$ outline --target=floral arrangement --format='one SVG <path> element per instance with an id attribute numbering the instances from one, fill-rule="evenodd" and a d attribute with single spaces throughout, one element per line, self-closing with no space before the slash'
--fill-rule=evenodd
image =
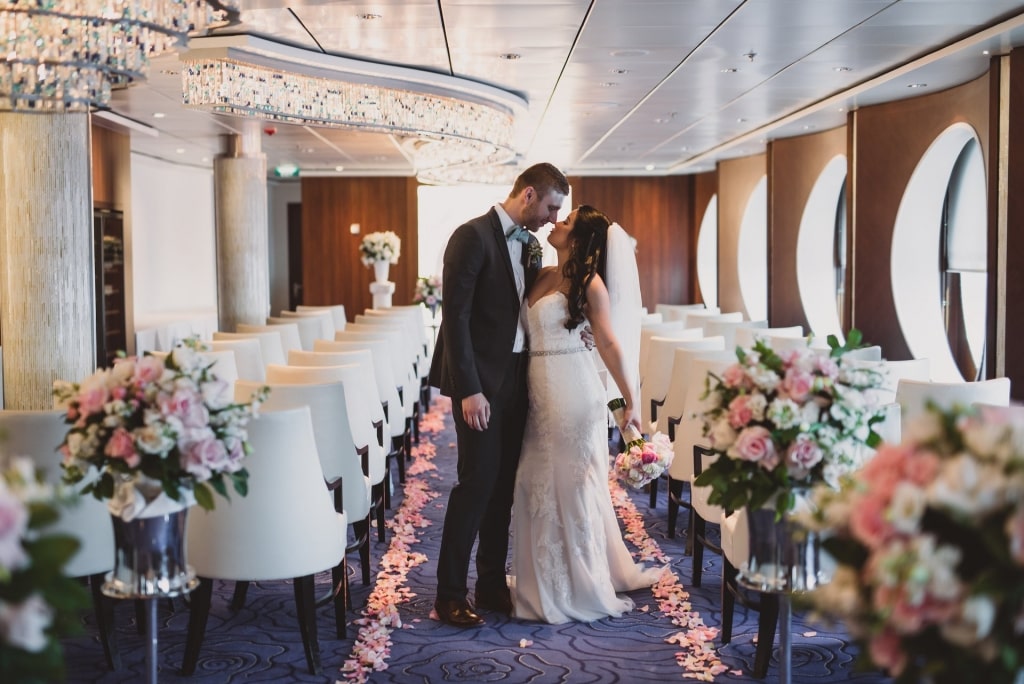
<path id="1" fill-rule="evenodd" d="M 413 303 L 421 303 L 433 312 L 442 301 L 442 282 L 440 277 L 436 275 L 432 275 L 427 277 L 422 276 L 418 278 L 413 298 Z"/>
<path id="2" fill-rule="evenodd" d="M 1024 671 L 1024 419 L 1011 420 L 1007 409 L 941 411 L 933 407 L 905 427 L 902 445 L 883 445 L 871 461 L 844 482 L 840 491 L 814 491 L 818 511 L 809 524 L 831 531 L 824 548 L 838 561 L 832 582 L 810 596 L 818 611 L 844 620 L 852 636 L 861 644 L 861 657 L 886 670 L 900 682 L 930 681 L 940 684 L 974 681 L 1001 684 L 1021 681 Z"/>
<path id="3" fill-rule="evenodd" d="M 378 261 L 387 261 L 391 264 L 397 264 L 401 253 L 401 240 L 396 233 L 389 231 L 369 233 L 363 238 L 360 245 L 361 261 L 365 266 L 369 266 Z"/>
<path id="4" fill-rule="evenodd" d="M 62 681 L 64 677 L 63 657 L 59 639 L 81 632 L 79 612 L 90 605 L 89 593 L 76 580 L 64 576 L 63 568 L 80 546 L 78 540 L 70 536 L 48 532 L 46 528 L 58 519 L 60 506 L 71 502 L 61 498 L 47 485 L 28 457 L 14 457 L 7 460 L 0 475 L 0 669 L 6 681 Z"/>
<path id="5" fill-rule="evenodd" d="M 837 488 L 841 477 L 859 468 L 880 441 L 872 426 L 883 419 L 883 412 L 868 391 L 881 386 L 882 374 L 871 369 L 844 367 L 842 355 L 861 344 L 861 332 L 852 329 L 842 347 L 833 335 L 828 338 L 830 353 L 826 356 L 806 347 L 777 353 L 764 341 L 758 340 L 752 349 L 737 348 L 738 362 L 724 370 L 721 379 L 709 373 L 704 401 L 707 408 L 700 418 L 711 449 L 718 454 L 695 481 L 698 486 L 711 486 L 710 503 L 731 511 L 746 507 L 758 508 L 773 500 L 779 516 L 793 509 L 796 500 L 795 489 L 825 482 Z"/>
<path id="6" fill-rule="evenodd" d="M 194 501 L 208 510 L 214 507 L 213 491 L 228 497 L 227 480 L 239 495 L 247 494 L 247 473 L 242 462 L 249 449 L 245 425 L 256 414 L 268 391 L 265 387 L 246 403 L 234 403 L 231 386 L 211 372 L 211 364 L 200 355 L 201 343 L 194 337 L 177 347 L 163 359 L 153 356 L 117 358 L 112 368 L 101 369 L 80 383 L 56 382 L 54 393 L 71 426 L 61 446 L 65 482 L 76 483 L 83 480 L 92 467 L 98 469 L 100 477 L 86 484 L 81 491 L 109 501 L 111 512 L 129 521 L 155 502 L 177 511 Z"/>
<path id="7" fill-rule="evenodd" d="M 634 441 L 622 452 L 617 455 L 614 462 L 614 471 L 620 479 L 635 489 L 640 489 L 661 476 L 671 464 L 674 455 L 669 438 L 659 431 L 648 440 Z"/>

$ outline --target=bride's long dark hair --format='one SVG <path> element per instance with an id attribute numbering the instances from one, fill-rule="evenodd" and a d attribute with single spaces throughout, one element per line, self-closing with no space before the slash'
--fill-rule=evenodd
<path id="1" fill-rule="evenodd" d="M 587 287 L 596 274 L 606 278 L 606 252 L 607 234 L 611 221 L 603 213 L 588 205 L 581 205 L 577 208 L 574 225 L 568 237 L 569 247 L 569 255 L 562 269 L 562 275 L 570 281 L 568 296 L 568 317 L 564 326 L 570 330 L 574 329 L 584 320 L 585 312 Z"/>

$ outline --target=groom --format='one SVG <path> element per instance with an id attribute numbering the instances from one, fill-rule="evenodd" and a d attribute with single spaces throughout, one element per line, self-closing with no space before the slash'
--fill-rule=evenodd
<path id="1" fill-rule="evenodd" d="M 475 609 L 512 613 L 512 601 L 505 577 L 513 490 L 527 413 L 525 336 L 519 316 L 523 298 L 540 266 L 540 246 L 533 232 L 556 219 L 570 188 L 567 179 L 554 165 L 543 163 L 529 167 L 517 178 L 508 198 L 486 213 L 456 228 L 444 253 L 442 305 L 443 317 L 431 366 L 430 383 L 451 398 L 458 445 L 457 481 L 450 494 L 442 536 L 437 574 L 436 614 L 443 622 L 462 627 L 485 624 Z M 472 548 L 477 536 L 475 607 L 467 601 L 467 578 Z"/>

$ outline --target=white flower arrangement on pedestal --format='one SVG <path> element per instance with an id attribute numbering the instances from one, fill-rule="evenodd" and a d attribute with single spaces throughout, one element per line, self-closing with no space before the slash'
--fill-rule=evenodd
<path id="1" fill-rule="evenodd" d="M 391 231 L 369 233 L 363 238 L 360 245 L 361 262 L 366 266 L 370 266 L 376 262 L 386 261 L 392 264 L 397 264 L 401 253 L 401 240 L 397 234 Z"/>

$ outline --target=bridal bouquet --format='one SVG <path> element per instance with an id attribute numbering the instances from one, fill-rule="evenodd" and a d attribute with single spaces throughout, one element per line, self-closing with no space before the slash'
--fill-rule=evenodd
<path id="1" fill-rule="evenodd" d="M 79 383 L 57 382 L 53 391 L 71 426 L 61 446 L 65 482 L 81 482 L 93 467 L 101 473 L 99 478 L 85 485 L 82 491 L 107 500 L 112 513 L 130 521 L 153 503 L 163 513 L 184 508 L 194 502 L 209 510 L 214 507 L 213 491 L 228 497 L 227 482 L 242 497 L 247 493 L 247 473 L 242 462 L 249 449 L 245 427 L 267 395 L 266 387 L 245 403 L 234 403 L 230 384 L 217 377 L 200 354 L 200 342 L 193 338 L 175 348 L 164 360 L 153 356 L 118 358 L 112 367 L 101 369 Z"/>
<path id="2" fill-rule="evenodd" d="M 746 507 L 758 508 L 773 499 L 779 516 L 793 509 L 796 498 L 794 490 L 825 482 L 837 488 L 841 477 L 860 467 L 880 441 L 872 426 L 883 419 L 883 412 L 867 391 L 881 386 L 882 374 L 865 368 L 846 368 L 842 356 L 861 343 L 861 333 L 852 329 L 844 346 L 839 346 L 835 336 L 829 336 L 831 351 L 827 357 L 806 347 L 777 353 L 765 342 L 759 340 L 752 349 L 737 348 L 738 362 L 725 370 L 720 378 L 710 374 L 707 380 L 706 410 L 701 416 L 704 433 L 717 456 L 696 479 L 696 486 L 711 486 L 710 503 L 732 511 Z"/>
<path id="3" fill-rule="evenodd" d="M 396 233 L 389 231 L 369 233 L 363 238 L 360 245 L 361 261 L 365 266 L 369 266 L 378 261 L 387 261 L 391 264 L 397 264 L 401 253 L 401 240 Z"/>
<path id="4" fill-rule="evenodd" d="M 622 434 L 627 449 L 617 455 L 614 461 L 613 469 L 616 476 L 635 489 L 640 489 L 661 476 L 670 466 L 674 456 L 670 439 L 661 432 L 655 433 L 649 441 L 644 439 L 640 433 L 631 425 L 623 425 L 622 412 L 625 406 L 625 401 L 619 398 L 610 401 L 608 405 L 614 416 Z"/>
<path id="5" fill-rule="evenodd" d="M 15 456 L 4 463 L 0 473 L 0 669 L 5 681 L 62 681 L 64 677 L 63 658 L 59 638 L 80 632 L 79 612 L 90 605 L 88 593 L 77 581 L 64 575 L 63 568 L 80 546 L 78 540 L 70 536 L 49 532 L 46 528 L 58 519 L 60 506 L 65 504 L 42 479 L 29 458 Z"/>
<path id="6" fill-rule="evenodd" d="M 948 684 L 967 682 L 1010 684 L 1024 678 L 1024 419 L 1012 420 L 1007 409 L 941 411 L 933 407 L 905 429 L 903 444 L 882 446 L 871 461 L 845 481 L 840 491 L 814 491 L 819 510 L 811 523 L 832 533 L 824 545 L 838 563 L 831 583 L 810 595 L 819 612 L 842 619 L 861 647 L 861 657 L 886 670 L 902 684 L 921 681 Z"/>

